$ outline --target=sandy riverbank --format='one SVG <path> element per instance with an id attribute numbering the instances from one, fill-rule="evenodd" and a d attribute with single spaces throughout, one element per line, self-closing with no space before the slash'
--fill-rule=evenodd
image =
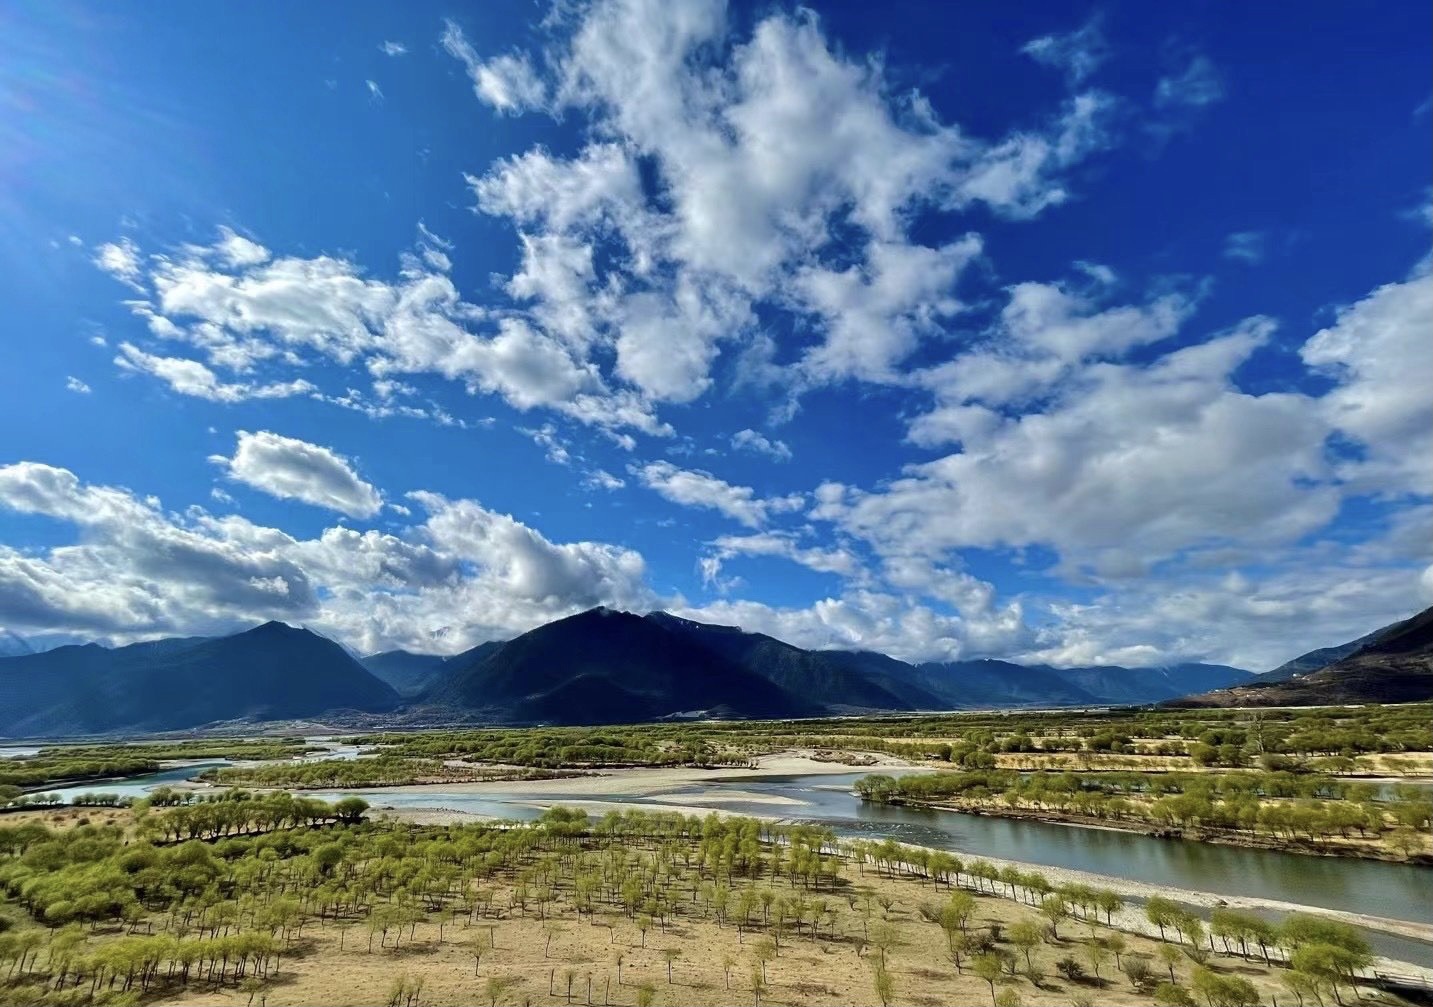
<path id="1" fill-rule="evenodd" d="M 723 767 L 708 769 L 685 767 L 640 768 L 597 771 L 587 775 L 547 780 L 516 780 L 469 783 L 403 786 L 367 789 L 362 792 L 375 803 L 381 803 L 383 793 L 421 794 L 432 793 L 486 795 L 523 794 L 540 800 L 544 794 L 600 797 L 613 795 L 646 796 L 674 789 L 715 782 L 757 781 L 765 778 L 799 775 L 838 775 L 865 772 L 899 771 L 907 773 L 926 769 L 896 758 L 886 757 L 874 765 L 852 765 L 816 760 L 799 752 L 759 758 L 756 768 Z"/>

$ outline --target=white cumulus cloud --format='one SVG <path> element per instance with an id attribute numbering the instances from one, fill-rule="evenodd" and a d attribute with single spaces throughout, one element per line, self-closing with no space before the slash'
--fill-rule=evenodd
<path id="1" fill-rule="evenodd" d="M 294 499 L 359 518 L 373 517 L 382 508 L 383 500 L 379 491 L 359 476 L 350 461 L 329 448 L 266 431 L 253 432 L 239 431 L 233 457 L 215 456 L 210 459 L 225 469 L 228 477 L 281 499 Z"/>
<path id="2" fill-rule="evenodd" d="M 769 438 L 753 429 L 742 429 L 732 436 L 731 445 L 735 449 L 763 455 L 779 461 L 789 461 L 792 457 L 792 450 L 783 440 Z"/>

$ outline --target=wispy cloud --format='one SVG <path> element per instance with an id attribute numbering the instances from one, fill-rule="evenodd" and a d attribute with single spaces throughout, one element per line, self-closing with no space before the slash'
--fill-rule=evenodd
<path id="1" fill-rule="evenodd" d="M 1049 34 L 1032 39 L 1021 48 L 1022 52 L 1038 62 L 1064 72 L 1072 86 L 1080 85 L 1103 64 L 1110 54 L 1110 48 L 1104 36 L 1100 17 L 1096 15 L 1075 31 L 1063 34 Z"/>
<path id="2" fill-rule="evenodd" d="M 748 527 L 757 528 L 765 524 L 771 515 L 798 510 L 803 504 L 803 498 L 798 494 L 772 498 L 760 498 L 752 487 L 731 484 L 705 471 L 682 469 L 668 462 L 661 461 L 633 467 L 632 472 L 649 488 L 668 500 L 683 506 L 715 510 Z"/>
<path id="3" fill-rule="evenodd" d="M 1204 54 L 1196 54 L 1187 60 L 1180 69 L 1159 79 L 1154 92 L 1154 103 L 1159 108 L 1188 107 L 1202 107 L 1216 103 L 1225 97 L 1225 88 L 1222 75 L 1213 62 Z"/>
<path id="4" fill-rule="evenodd" d="M 1226 237 L 1222 256 L 1229 259 L 1255 265 L 1263 261 L 1267 253 L 1267 235 L 1261 231 L 1244 231 L 1232 233 Z"/>

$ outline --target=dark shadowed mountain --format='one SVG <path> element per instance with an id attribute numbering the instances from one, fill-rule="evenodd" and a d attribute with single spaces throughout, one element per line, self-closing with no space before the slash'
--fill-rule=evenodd
<path id="1" fill-rule="evenodd" d="M 1281 681 L 1268 681 L 1265 675 L 1246 686 L 1209 692 L 1175 701 L 1179 706 L 1295 706 L 1366 703 L 1401 703 L 1433 700 L 1433 607 L 1407 620 L 1386 628 L 1354 652 L 1318 670 Z"/>
<path id="2" fill-rule="evenodd" d="M 1249 672 L 1209 664 L 1147 669 L 1099 667 L 1066 670 L 988 660 L 913 665 L 871 651 L 808 651 L 763 634 L 687 620 L 660 611 L 643 616 L 598 609 L 539 628 L 486 652 L 476 660 L 448 659 L 417 702 L 431 710 L 482 710 L 497 719 L 544 720 L 563 723 L 627 721 L 698 712 L 714 715 L 773 716 L 948 709 L 993 706 L 1089 706 L 1153 702 L 1254 677 Z"/>
<path id="3" fill-rule="evenodd" d="M 664 612 L 653 612 L 644 618 L 673 633 L 682 635 L 796 696 L 815 697 L 830 710 L 902 710 L 940 706 L 940 698 L 913 683 L 892 675 L 879 665 L 879 661 L 901 664 L 883 656 L 841 651 L 807 651 L 760 633 L 748 633 L 736 627 L 706 624 L 676 617 Z"/>
<path id="4" fill-rule="evenodd" d="M 537 628 L 510 641 L 486 643 L 450 658 L 395 650 L 356 660 L 334 641 L 273 622 L 230 637 L 166 639 L 113 649 L 92 645 L 62 647 L 45 653 L 0 659 L 0 733 L 14 735 L 70 734 L 183 729 L 220 721 L 300 718 L 341 710 L 386 712 L 408 700 L 405 721 L 436 723 L 454 719 L 525 723 L 616 723 L 685 716 L 761 718 L 1009 706 L 1093 706 L 1146 703 L 1249 681 L 1250 673 L 1211 664 L 1139 669 L 1106 666 L 1064 669 L 990 659 L 913 665 L 872 651 L 806 650 L 766 635 L 686 620 L 661 612 L 640 616 L 599 607 Z"/>
<path id="5" fill-rule="evenodd" d="M 465 667 L 501 646 L 501 641 L 486 642 L 460 654 L 451 656 L 415 653 L 403 650 L 392 650 L 359 658 L 359 662 L 376 677 L 390 685 L 401 697 L 410 698 L 418 695 L 454 668 Z"/>
<path id="6" fill-rule="evenodd" d="M 799 697 L 658 620 L 599 607 L 531 630 L 461 668 L 451 661 L 454 670 L 418 698 L 426 706 L 491 710 L 504 719 L 537 719 L 560 723 L 618 722 L 700 712 L 709 716 L 778 717 L 810 715 L 825 710 L 821 701 Z"/>
<path id="7" fill-rule="evenodd" d="M 1351 655 L 1370 643 L 1393 627 L 1385 626 L 1355 640 L 1343 644 L 1317 649 L 1301 655 L 1276 668 L 1262 676 L 1262 682 L 1276 682 L 1283 681 L 1317 671 Z"/>
<path id="8" fill-rule="evenodd" d="M 208 638 L 173 638 L 110 649 L 95 644 L 62 647 L 38 654 L 0 659 L 0 734 L 24 736 L 170 730 L 241 718 L 263 720 L 308 717 L 339 709 L 382 711 L 396 708 L 400 699 L 392 688 L 375 678 L 336 643 L 309 631 L 271 622 L 231 636 Z"/>

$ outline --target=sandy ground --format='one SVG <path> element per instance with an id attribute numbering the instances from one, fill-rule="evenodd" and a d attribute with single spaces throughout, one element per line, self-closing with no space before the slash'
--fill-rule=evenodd
<path id="1" fill-rule="evenodd" d="M 887 771 L 916 772 L 924 768 L 890 756 L 877 756 L 882 760 L 875 765 L 846 765 L 842 762 L 822 762 L 799 753 L 762 756 L 755 769 L 741 769 L 724 766 L 713 769 L 695 769 L 690 766 L 663 766 L 657 769 L 615 769 L 586 776 L 568 776 L 564 779 L 507 779 L 489 784 L 463 784 L 460 789 L 473 788 L 474 794 L 540 794 L 544 791 L 583 795 L 628 794 L 645 795 L 691 785 L 765 778 L 765 776 L 815 776 Z M 417 792 L 424 788 L 402 786 L 401 791 Z M 445 785 L 438 789 L 453 792 L 454 786 Z"/>
<path id="2" fill-rule="evenodd" d="M 544 793 L 600 797 L 614 795 L 646 796 L 668 790 L 715 782 L 747 781 L 776 776 L 799 775 L 836 775 L 873 771 L 913 772 L 929 769 L 886 756 L 879 764 L 856 766 L 815 760 L 799 754 L 762 757 L 756 769 L 726 767 L 710 769 L 682 767 L 642 768 L 595 772 L 590 775 L 549 780 L 519 780 L 461 784 L 415 785 L 372 789 L 364 792 L 373 795 L 373 803 L 381 803 L 382 793 L 470 793 L 474 795 L 523 794 L 540 799 Z"/>
<path id="3" fill-rule="evenodd" d="M 499 1004 L 636 1004 L 640 984 L 651 983 L 656 1006 L 752 1004 L 753 952 L 762 934 L 686 916 L 664 931 L 655 926 L 644 936 L 623 916 L 578 920 L 566 904 L 548 923 L 509 909 L 472 927 L 450 923 L 440 941 L 437 925 L 423 922 L 398 950 L 376 946 L 369 953 L 366 932 L 360 925 L 349 929 L 342 952 L 333 926 L 305 926 L 302 940 L 262 995 L 271 1004 L 382 1004 L 395 980 L 405 976 L 424 981 L 421 1004 L 434 1005 L 487 1003 L 485 980 L 498 976 L 513 984 L 496 999 Z M 844 896 L 866 890 L 890 896 L 892 908 L 873 917 L 873 930 L 883 915 L 898 929 L 899 942 L 890 949 L 889 966 L 896 986 L 892 1003 L 901 1007 L 989 1004 L 992 996 L 984 980 L 953 968 L 940 927 L 919 919 L 921 902 L 941 903 L 945 890 L 907 878 L 891 879 L 847 867 L 838 892 L 825 891 L 836 917 L 818 942 L 789 932 L 779 955 L 767 965 L 768 990 L 761 1003 L 810 1007 L 876 1003 L 871 976 L 877 951 L 859 945 L 863 924 Z M 1060 926 L 1060 938 L 1033 949 L 1040 985 L 1023 976 L 1003 978 L 1029 1007 L 1067 1007 L 1081 993 L 1102 1006 L 1150 1005 L 1150 993 L 1137 993 L 1109 960 L 1102 969 L 1104 980 L 1072 983 L 1055 974 L 1054 963 L 1066 954 L 1081 959 L 1090 935 L 1087 926 L 1069 920 Z M 1242 975 L 1256 984 L 1265 1002 L 1281 991 L 1275 974 L 1258 962 L 1218 954 L 1210 960 L 1220 972 Z M 987 895 L 977 899 L 974 926 L 1037 918 L 1034 909 Z M 192 986 L 162 1003 L 244 1005 L 245 991 Z M 1145 958 L 1159 972 L 1158 942 L 1130 935 L 1127 954 Z M 1174 966 L 1185 984 L 1194 963 L 1183 957 Z M 669 983 L 663 950 L 677 951 Z M 500 883 L 496 906 L 506 905 L 507 885 Z M 573 973 L 573 998 L 566 997 L 568 969 Z M 779 893 L 795 894 L 778 881 Z M 623 958 L 618 984 L 617 955 Z"/>
<path id="4" fill-rule="evenodd" d="M 1154 885 L 1114 876 L 1029 862 L 991 857 L 981 857 L 998 867 L 1014 867 L 1023 871 L 1038 871 L 1055 885 L 1074 883 L 1112 890 L 1124 898 L 1142 900 L 1159 895 L 1189 905 L 1211 909 L 1216 907 L 1309 913 L 1337 919 L 1368 929 L 1433 943 L 1433 926 L 1424 924 L 1264 898 L 1228 896 L 1194 890 Z M 407 808 L 384 812 L 404 821 L 430 825 L 481 820 L 484 816 L 437 808 Z M 1134 906 L 1114 915 L 1118 929 L 1156 937 L 1159 931 L 1147 921 L 1141 907 Z M 598 815 L 612 809 L 653 811 L 652 805 L 581 800 L 562 802 L 563 806 L 577 807 Z M 1407 974 L 1418 974 L 1433 983 L 1433 969 L 1380 957 L 1380 967 Z M 662 802 L 662 809 L 699 814 L 718 809 L 691 807 Z M 779 816 L 760 816 L 775 819 Z"/>

